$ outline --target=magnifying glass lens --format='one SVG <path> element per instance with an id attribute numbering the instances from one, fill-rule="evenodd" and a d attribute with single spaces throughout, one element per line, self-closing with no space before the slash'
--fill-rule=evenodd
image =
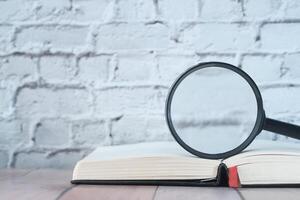
<path id="1" fill-rule="evenodd" d="M 250 135 L 256 123 L 258 109 L 256 97 L 250 85 L 241 75 L 230 69 L 220 67 L 216 64 L 215 66 L 206 67 L 198 69 L 182 77 L 177 86 L 173 94 L 170 106 L 170 115 L 173 126 L 178 137 L 189 147 L 199 152 L 207 154 L 218 154 L 230 151 L 242 144 Z"/>

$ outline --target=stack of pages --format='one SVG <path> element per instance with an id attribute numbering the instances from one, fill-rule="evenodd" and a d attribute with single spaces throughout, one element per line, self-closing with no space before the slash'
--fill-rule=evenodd
<path id="1" fill-rule="evenodd" d="M 212 160 L 199 158 L 187 152 L 175 142 L 161 142 L 143 143 L 127 145 L 100 147 L 85 158 L 77 163 L 74 169 L 72 183 L 77 184 L 138 184 L 149 185 L 153 184 L 158 185 L 213 186 L 227 186 L 234 187 L 257 186 L 296 186 L 300 184 L 300 145 L 298 144 L 270 141 L 259 141 L 257 140 L 241 153 L 232 157 L 221 160 Z"/>

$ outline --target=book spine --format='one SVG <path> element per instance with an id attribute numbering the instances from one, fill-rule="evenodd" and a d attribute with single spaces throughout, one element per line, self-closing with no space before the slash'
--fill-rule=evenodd
<path id="1" fill-rule="evenodd" d="M 229 187 L 233 188 L 237 188 L 241 186 L 240 181 L 238 174 L 238 171 L 237 166 L 232 167 L 228 168 L 228 183 Z"/>

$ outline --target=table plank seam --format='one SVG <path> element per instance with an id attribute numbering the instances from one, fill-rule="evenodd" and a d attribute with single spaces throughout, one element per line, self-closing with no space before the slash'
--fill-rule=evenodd
<path id="1" fill-rule="evenodd" d="M 237 192 L 237 193 L 241 200 L 246 200 L 246 199 L 240 191 L 236 188 L 233 189 Z"/>
<path id="2" fill-rule="evenodd" d="M 55 199 L 55 200 L 59 200 L 60 199 L 68 192 L 74 188 L 78 186 L 76 185 L 71 185 L 71 186 L 67 188 L 61 192 L 60 193 Z"/>
<path id="3" fill-rule="evenodd" d="M 29 170 L 29 171 L 19 177 L 24 177 L 30 174 L 36 170 Z"/>
<path id="4" fill-rule="evenodd" d="M 158 189 L 160 186 L 156 186 L 155 190 L 153 194 L 152 200 L 155 200 L 156 198 L 156 196 Z"/>

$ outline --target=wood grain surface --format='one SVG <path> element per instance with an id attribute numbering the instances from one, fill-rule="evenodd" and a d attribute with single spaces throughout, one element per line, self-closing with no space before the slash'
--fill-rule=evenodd
<path id="1" fill-rule="evenodd" d="M 71 174 L 71 170 L 52 170 L 43 169 L 39 170 L 0 170 L 0 200 L 13 200 L 17 199 L 28 200 L 77 200 L 81 199 L 88 200 L 139 200 L 161 200 L 165 199 L 180 200 L 198 200 L 202 199 L 207 200 L 225 199 L 236 200 L 279 200 L 286 199 L 293 200 L 300 199 L 300 188 L 240 188 L 239 190 L 228 188 L 198 187 L 177 187 L 155 186 L 119 186 L 97 185 L 74 185 L 70 184 Z"/>

